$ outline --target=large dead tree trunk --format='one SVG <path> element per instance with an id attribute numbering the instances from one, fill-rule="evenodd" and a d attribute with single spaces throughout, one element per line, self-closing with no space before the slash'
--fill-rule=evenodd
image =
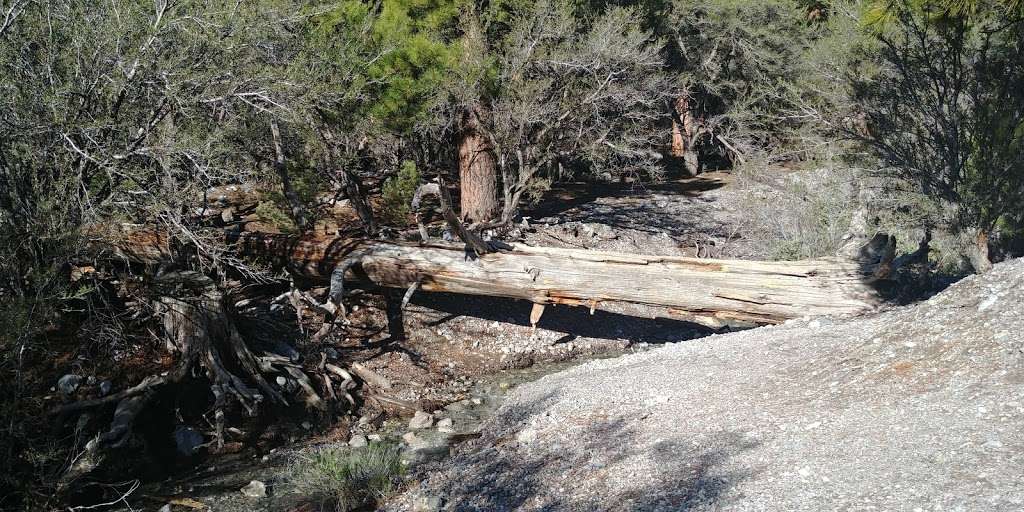
<path id="1" fill-rule="evenodd" d="M 332 282 L 332 299 L 339 305 L 345 279 L 356 279 L 357 271 L 377 285 L 405 289 L 418 282 L 419 290 L 524 299 L 539 304 L 568 304 L 600 309 L 620 302 L 664 306 L 680 316 L 715 322 L 775 323 L 809 315 L 853 314 L 869 310 L 880 301 L 871 283 L 873 268 L 854 261 L 835 259 L 789 262 L 769 262 L 638 255 L 570 249 L 534 247 L 515 244 L 510 249 L 478 255 L 462 244 L 419 244 L 343 238 L 293 237 L 250 233 L 241 235 L 236 241 L 239 252 L 271 260 L 308 279 Z M 121 255 L 138 261 L 157 261 L 167 256 L 166 241 L 152 235 L 133 234 L 118 246 Z"/>
<path id="2" fill-rule="evenodd" d="M 458 147 L 461 213 L 463 219 L 469 222 L 486 222 L 494 219 L 498 211 L 497 194 L 497 172 L 495 159 L 489 143 L 481 131 L 480 106 L 466 109 L 460 121 Z"/>
<path id="3" fill-rule="evenodd" d="M 679 315 L 705 321 L 771 323 L 808 315 L 863 313 L 878 303 L 875 291 L 867 282 L 868 277 L 857 263 L 834 260 L 783 262 L 730 261 L 608 253 L 571 249 L 540 248 L 515 245 L 511 250 L 480 255 L 476 258 L 467 258 L 464 248 L 445 245 L 412 246 L 379 242 L 367 242 L 359 245 L 346 259 L 356 263 L 373 282 L 382 286 L 407 287 L 417 282 L 422 290 L 526 299 L 537 304 L 566 304 L 597 308 L 616 303 L 633 303 L 667 307 Z M 299 268 L 307 275 L 319 272 L 325 267 L 314 256 Z M 318 252 L 314 246 L 306 246 L 307 251 Z"/>
<path id="4" fill-rule="evenodd" d="M 509 250 L 471 256 L 464 246 L 455 244 L 409 244 L 353 239 L 290 238 L 285 236 L 243 235 L 239 247 L 245 254 L 271 256 L 302 277 L 326 281 L 341 267 L 347 279 L 356 279 L 355 267 L 378 286 L 406 288 L 418 281 L 420 290 L 525 299 L 539 304 L 571 304 L 600 309 L 605 303 L 633 303 L 669 307 L 679 314 L 768 323 L 810 315 L 860 313 L 878 304 L 877 293 L 870 283 L 872 270 L 852 261 L 833 259 L 792 262 L 771 262 L 652 256 L 515 245 Z M 160 253 L 151 247 L 134 253 L 149 259 Z"/>

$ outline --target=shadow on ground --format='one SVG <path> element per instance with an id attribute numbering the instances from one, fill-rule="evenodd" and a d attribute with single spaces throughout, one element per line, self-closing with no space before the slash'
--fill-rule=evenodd
<path id="1" fill-rule="evenodd" d="M 685 340 L 710 335 L 712 331 L 698 324 L 667 318 L 647 318 L 628 314 L 597 310 L 592 315 L 587 307 L 548 306 L 538 326 L 544 329 L 566 334 L 560 342 L 564 343 L 579 337 L 613 340 L 626 340 L 631 343 L 650 343 L 655 344 Z M 441 317 L 426 323 L 430 326 L 437 326 L 461 316 L 480 318 L 485 320 L 510 323 L 526 327 L 530 326 L 529 319 L 532 303 L 524 300 L 480 296 L 468 301 L 466 296 L 444 293 L 425 293 L 413 295 L 412 304 L 444 313 Z"/>
<path id="2" fill-rule="evenodd" d="M 534 219 L 558 215 L 574 208 L 592 203 L 601 198 L 619 198 L 630 197 L 640 199 L 645 199 L 656 193 L 664 195 L 681 195 L 689 197 L 700 197 L 703 192 L 717 189 L 726 185 L 727 181 L 705 176 L 684 179 L 662 183 L 644 185 L 637 183 L 602 183 L 580 182 L 561 184 L 546 193 L 542 201 L 528 212 Z"/>
<path id="3" fill-rule="evenodd" d="M 702 435 L 685 443 L 661 440 L 639 430 L 641 418 L 601 414 L 582 417 L 565 417 L 553 437 L 544 437 L 550 430 L 542 430 L 535 439 L 523 439 L 522 432 L 530 430 L 531 418 L 548 415 L 547 410 L 559 397 L 553 392 L 530 403 L 508 407 L 491 423 L 499 432 L 466 449 L 452 461 L 451 469 L 433 490 L 445 498 L 453 511 L 500 511 L 523 510 L 578 511 L 614 510 L 675 511 L 719 505 L 732 485 L 756 474 L 754 469 L 736 470 L 729 467 L 728 461 L 738 454 L 756 447 L 759 443 L 737 432 L 715 432 Z"/>
<path id="4" fill-rule="evenodd" d="M 652 185 L 628 184 L 572 183 L 560 186 L 548 192 L 539 204 L 526 214 L 535 219 L 555 218 L 561 223 L 600 223 L 618 231 L 629 230 L 650 235 L 667 235 L 678 244 L 688 241 L 693 236 L 732 238 L 736 233 L 728 233 L 727 226 L 707 215 L 695 215 L 695 212 L 705 212 L 716 199 L 703 193 L 726 186 L 728 180 L 724 175 L 684 179 Z"/>

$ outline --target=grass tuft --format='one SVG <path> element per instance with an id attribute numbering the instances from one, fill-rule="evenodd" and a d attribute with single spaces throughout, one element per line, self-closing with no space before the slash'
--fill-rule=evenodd
<path id="1" fill-rule="evenodd" d="M 345 512 L 366 504 L 380 500 L 391 494 L 404 470 L 400 460 L 400 451 L 396 445 L 385 443 L 372 443 L 364 447 L 354 448 L 343 446 L 324 446 L 299 454 L 290 466 L 290 480 L 297 492 L 316 500 L 325 505 L 333 505 L 338 512 Z"/>

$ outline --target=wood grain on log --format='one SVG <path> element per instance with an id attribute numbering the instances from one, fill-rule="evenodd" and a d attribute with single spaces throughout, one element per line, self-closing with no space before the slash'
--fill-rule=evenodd
<path id="1" fill-rule="evenodd" d="M 683 316 L 706 317 L 752 323 L 771 323 L 811 315 L 839 315 L 860 313 L 874 308 L 880 300 L 871 282 L 872 269 L 853 261 L 830 259 L 784 262 L 702 259 L 512 245 L 510 250 L 478 255 L 461 244 L 430 243 L 421 244 L 347 238 L 303 237 L 243 233 L 235 241 L 239 252 L 274 262 L 307 279 L 329 281 L 338 263 L 358 261 L 358 265 L 346 265 L 345 279 L 368 278 L 377 285 L 405 289 L 419 281 L 419 290 L 523 299 L 539 304 L 566 304 L 600 308 L 610 303 L 632 303 L 666 307 Z M 144 261 L 170 253 L 166 249 L 139 246 L 145 243 L 166 244 L 168 238 L 154 235 L 147 237 L 137 233 L 125 238 L 133 247 L 118 247 L 118 255 Z"/>

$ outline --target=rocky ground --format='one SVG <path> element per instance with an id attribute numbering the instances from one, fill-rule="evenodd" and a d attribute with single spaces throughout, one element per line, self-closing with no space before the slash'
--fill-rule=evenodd
<path id="1" fill-rule="evenodd" d="M 517 387 L 484 427 L 480 438 L 461 445 L 453 459 L 419 475 L 421 483 L 388 505 L 387 510 L 743 510 L 1021 510 L 1024 503 L 1024 259 L 999 264 L 990 274 L 967 278 L 926 302 L 852 320 L 812 319 L 670 345 L 638 354 L 588 363 Z"/>
<path id="2" fill-rule="evenodd" d="M 636 183 L 596 185 L 592 184 L 570 184 L 551 191 L 532 213 L 529 221 L 537 230 L 525 234 L 525 242 L 532 245 L 581 248 L 643 254 L 734 258 L 765 258 L 759 247 L 753 246 L 745 231 L 748 227 L 742 211 L 749 202 L 750 190 L 739 190 L 733 175 L 722 172 L 711 172 L 692 178 L 647 185 Z M 773 188 L 765 184 L 745 183 L 747 187 L 755 187 L 757 193 L 770 194 Z"/>

